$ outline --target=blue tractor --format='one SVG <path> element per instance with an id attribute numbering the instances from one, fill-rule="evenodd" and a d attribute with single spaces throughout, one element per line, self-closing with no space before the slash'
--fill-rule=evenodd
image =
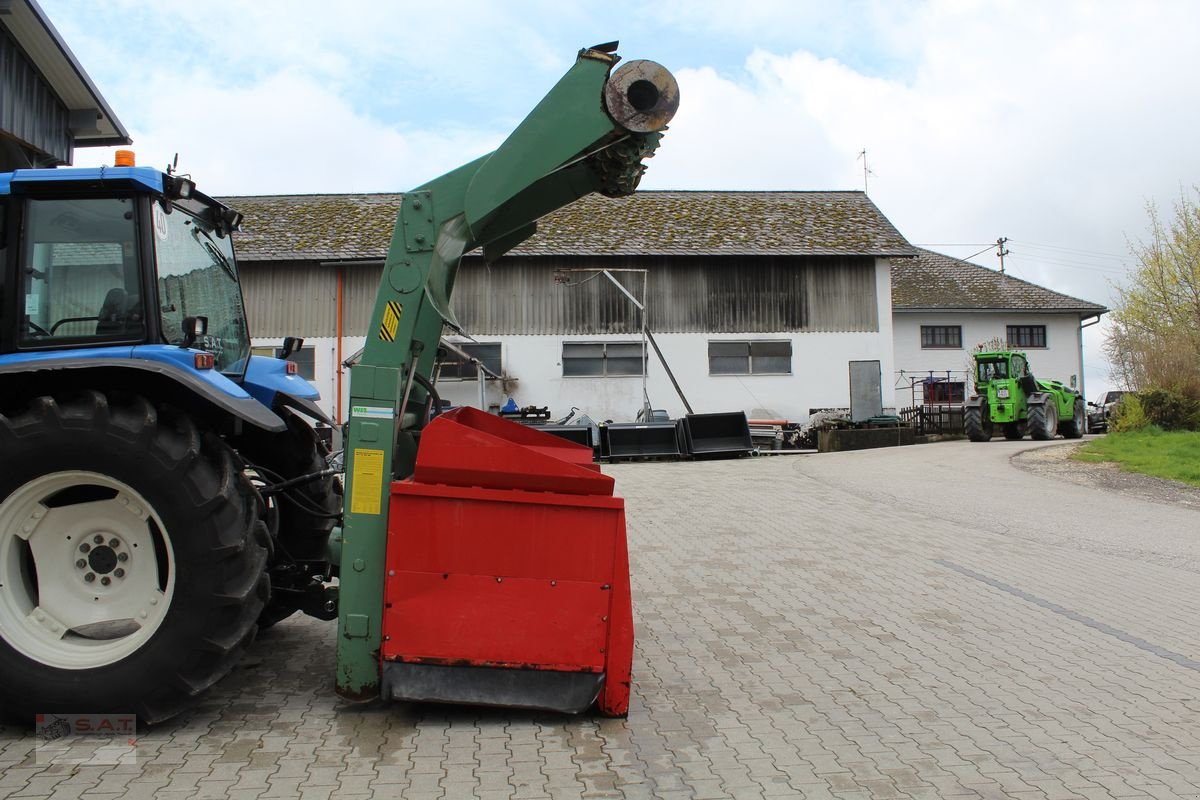
<path id="1" fill-rule="evenodd" d="M 253 355 L 231 235 L 241 222 L 239 213 L 200 193 L 186 176 L 131 165 L 96 169 L 21 170 L 0 174 L 0 676 L 0 709 L 21 714 L 87 709 L 97 705 L 127 709 L 149 723 L 169 717 L 231 670 L 257 630 L 299 610 L 328 619 L 337 615 L 328 539 L 341 513 L 340 487 L 311 421 L 325 420 L 316 391 L 285 358 L 297 341 L 289 340 L 280 359 Z"/>

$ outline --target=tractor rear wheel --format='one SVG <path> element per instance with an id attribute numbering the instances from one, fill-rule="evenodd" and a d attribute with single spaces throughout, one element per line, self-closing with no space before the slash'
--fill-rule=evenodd
<path id="1" fill-rule="evenodd" d="M 1072 421 L 1061 423 L 1059 427 L 1065 438 L 1072 439 L 1081 438 L 1086 431 L 1087 426 L 1086 409 L 1084 402 L 1081 398 L 1076 398 L 1074 402 Z"/>
<path id="2" fill-rule="evenodd" d="M 149 724 L 167 719 L 231 671 L 256 634 L 256 621 L 270 592 L 265 573 L 267 533 L 252 486 L 242 474 L 229 446 L 182 413 L 138 396 L 86 391 L 67 396 L 33 398 L 23 410 L 0 417 L 0 652 L 0 710 L 30 718 L 37 713 L 133 713 Z"/>
<path id="3" fill-rule="evenodd" d="M 1041 441 L 1053 439 L 1057 435 L 1058 425 L 1058 416 L 1056 403 L 1052 397 L 1047 397 L 1043 400 L 1028 404 L 1028 427 L 1032 438 Z"/>
<path id="4" fill-rule="evenodd" d="M 994 432 L 994 427 L 990 417 L 990 413 L 986 403 L 979 406 L 967 406 L 964 411 L 964 429 L 969 439 L 973 442 L 981 442 L 990 440 Z"/>

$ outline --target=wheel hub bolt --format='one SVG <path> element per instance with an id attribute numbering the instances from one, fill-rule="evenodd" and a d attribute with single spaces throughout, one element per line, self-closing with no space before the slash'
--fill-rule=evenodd
<path id="1" fill-rule="evenodd" d="M 118 561 L 123 562 L 128 561 L 128 554 L 123 552 L 117 555 Z"/>
<path id="2" fill-rule="evenodd" d="M 94 582 L 96 577 L 94 573 L 89 572 L 84 576 L 84 580 L 89 583 Z"/>
<path id="3" fill-rule="evenodd" d="M 125 574 L 124 570 L 118 567 L 114 572 L 114 576 L 117 578 L 123 578 Z"/>
<path id="4" fill-rule="evenodd" d="M 82 569 L 86 568 L 88 562 L 84 559 L 79 559 L 76 563 L 77 568 Z"/>
<path id="5" fill-rule="evenodd" d="M 120 546 L 120 540 L 114 538 L 109 541 L 109 546 L 115 549 Z"/>
<path id="6" fill-rule="evenodd" d="M 85 543 L 80 545 L 80 551 L 84 553 L 88 553 L 91 548 L 89 544 Z"/>
<path id="7" fill-rule="evenodd" d="M 106 586 L 110 585 L 111 581 L 110 577 L 104 576 L 106 577 L 101 578 L 101 584 L 105 586 Z"/>
<path id="8" fill-rule="evenodd" d="M 103 544 L 104 542 L 104 537 L 98 534 L 93 537 L 93 542 L 98 545 Z"/>

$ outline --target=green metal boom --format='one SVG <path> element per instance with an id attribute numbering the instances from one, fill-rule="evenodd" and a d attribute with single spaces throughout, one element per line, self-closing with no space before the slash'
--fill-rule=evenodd
<path id="1" fill-rule="evenodd" d="M 641 160 L 652 155 L 678 104 L 678 88 L 669 71 L 650 61 L 632 61 L 610 75 L 616 62 L 615 43 L 582 50 L 573 66 L 498 149 L 404 195 L 386 260 L 361 360 L 351 371 L 351 398 L 346 447 L 345 509 L 340 561 L 340 598 L 336 681 L 338 694 L 351 699 L 370 699 L 379 693 L 381 628 L 390 482 L 411 475 L 417 450 L 415 424 L 426 395 L 421 383 L 430 379 L 443 326 L 459 327 L 450 309 L 450 299 L 462 255 L 480 247 L 489 263 L 534 234 L 537 219 L 595 191 L 611 197 L 633 193 L 645 168 Z"/>

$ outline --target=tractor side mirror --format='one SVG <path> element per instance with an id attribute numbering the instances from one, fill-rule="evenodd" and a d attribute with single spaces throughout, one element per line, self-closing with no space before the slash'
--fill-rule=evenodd
<path id="1" fill-rule="evenodd" d="M 179 346 L 185 349 L 190 348 L 199 338 L 207 334 L 208 319 L 204 316 L 188 316 L 183 319 L 182 324 L 183 340 Z"/>
<path id="2" fill-rule="evenodd" d="M 295 352 L 299 350 L 303 347 L 304 339 L 300 337 L 286 336 L 284 340 L 278 356 L 281 360 L 286 360 Z"/>

